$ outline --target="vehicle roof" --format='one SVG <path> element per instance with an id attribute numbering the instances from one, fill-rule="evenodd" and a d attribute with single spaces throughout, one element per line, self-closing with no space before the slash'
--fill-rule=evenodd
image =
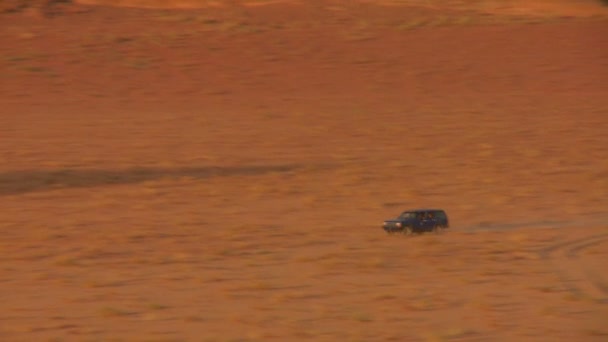
<path id="1" fill-rule="evenodd" d="M 429 211 L 446 211 L 442 209 L 432 208 L 420 208 L 418 209 L 412 209 L 402 211 L 404 212 L 412 212 Z"/>

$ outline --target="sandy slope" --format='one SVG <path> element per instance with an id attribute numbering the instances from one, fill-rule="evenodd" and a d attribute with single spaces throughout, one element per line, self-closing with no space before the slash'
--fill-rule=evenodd
<path id="1" fill-rule="evenodd" d="M 607 127 L 608 25 L 602 17 L 531 20 L 520 17 L 480 16 L 470 11 L 417 7 L 348 6 L 332 7 L 287 4 L 259 7 L 234 7 L 179 11 L 87 7 L 49 19 L 27 14 L 3 15 L 0 35 L 1 111 L 0 120 L 1 290 L 0 337 L 7 341 L 52 340 L 317 340 L 547 340 L 600 341 L 606 339 L 606 280 L 601 267 L 606 262 L 608 173 Z M 441 236 L 387 237 L 378 224 L 406 207 L 445 207 L 452 219 L 452 231 Z"/>

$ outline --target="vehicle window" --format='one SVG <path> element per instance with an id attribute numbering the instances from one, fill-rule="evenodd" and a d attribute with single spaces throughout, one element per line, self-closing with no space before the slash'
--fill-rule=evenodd
<path id="1" fill-rule="evenodd" d="M 414 213 L 409 212 L 405 212 L 400 215 L 400 218 L 410 218 L 414 216 Z"/>
<path id="2" fill-rule="evenodd" d="M 436 217 L 434 218 L 441 219 L 445 219 L 446 216 L 444 212 L 438 211 L 440 212 L 435 212 L 434 216 Z"/>

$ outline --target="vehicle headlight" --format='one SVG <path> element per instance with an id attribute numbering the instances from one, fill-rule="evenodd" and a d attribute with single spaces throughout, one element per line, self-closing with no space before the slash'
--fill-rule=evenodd
<path id="1" fill-rule="evenodd" d="M 403 225 L 399 222 L 397 223 L 396 224 L 397 227 L 401 227 Z"/>

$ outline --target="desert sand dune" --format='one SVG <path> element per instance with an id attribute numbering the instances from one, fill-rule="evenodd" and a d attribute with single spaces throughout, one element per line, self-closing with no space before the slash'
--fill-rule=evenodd
<path id="1" fill-rule="evenodd" d="M 83 5 L 59 3 L 50 16 L 31 8 L 0 14 L 0 104 L 0 291 L 3 295 L 0 316 L 1 341 L 544 341 L 604 341 L 608 335 L 606 326 L 608 219 L 608 63 L 608 23 L 602 6 L 590 3 L 542 12 L 549 2 L 510 2 L 498 11 L 487 1 L 463 2 L 360 2 L 314 1 L 245 6 L 238 1 L 188 10 Z M 407 237 L 382 233 L 381 222 L 407 208 L 442 207 L 449 213 L 452 227 L 444 234 Z"/>

